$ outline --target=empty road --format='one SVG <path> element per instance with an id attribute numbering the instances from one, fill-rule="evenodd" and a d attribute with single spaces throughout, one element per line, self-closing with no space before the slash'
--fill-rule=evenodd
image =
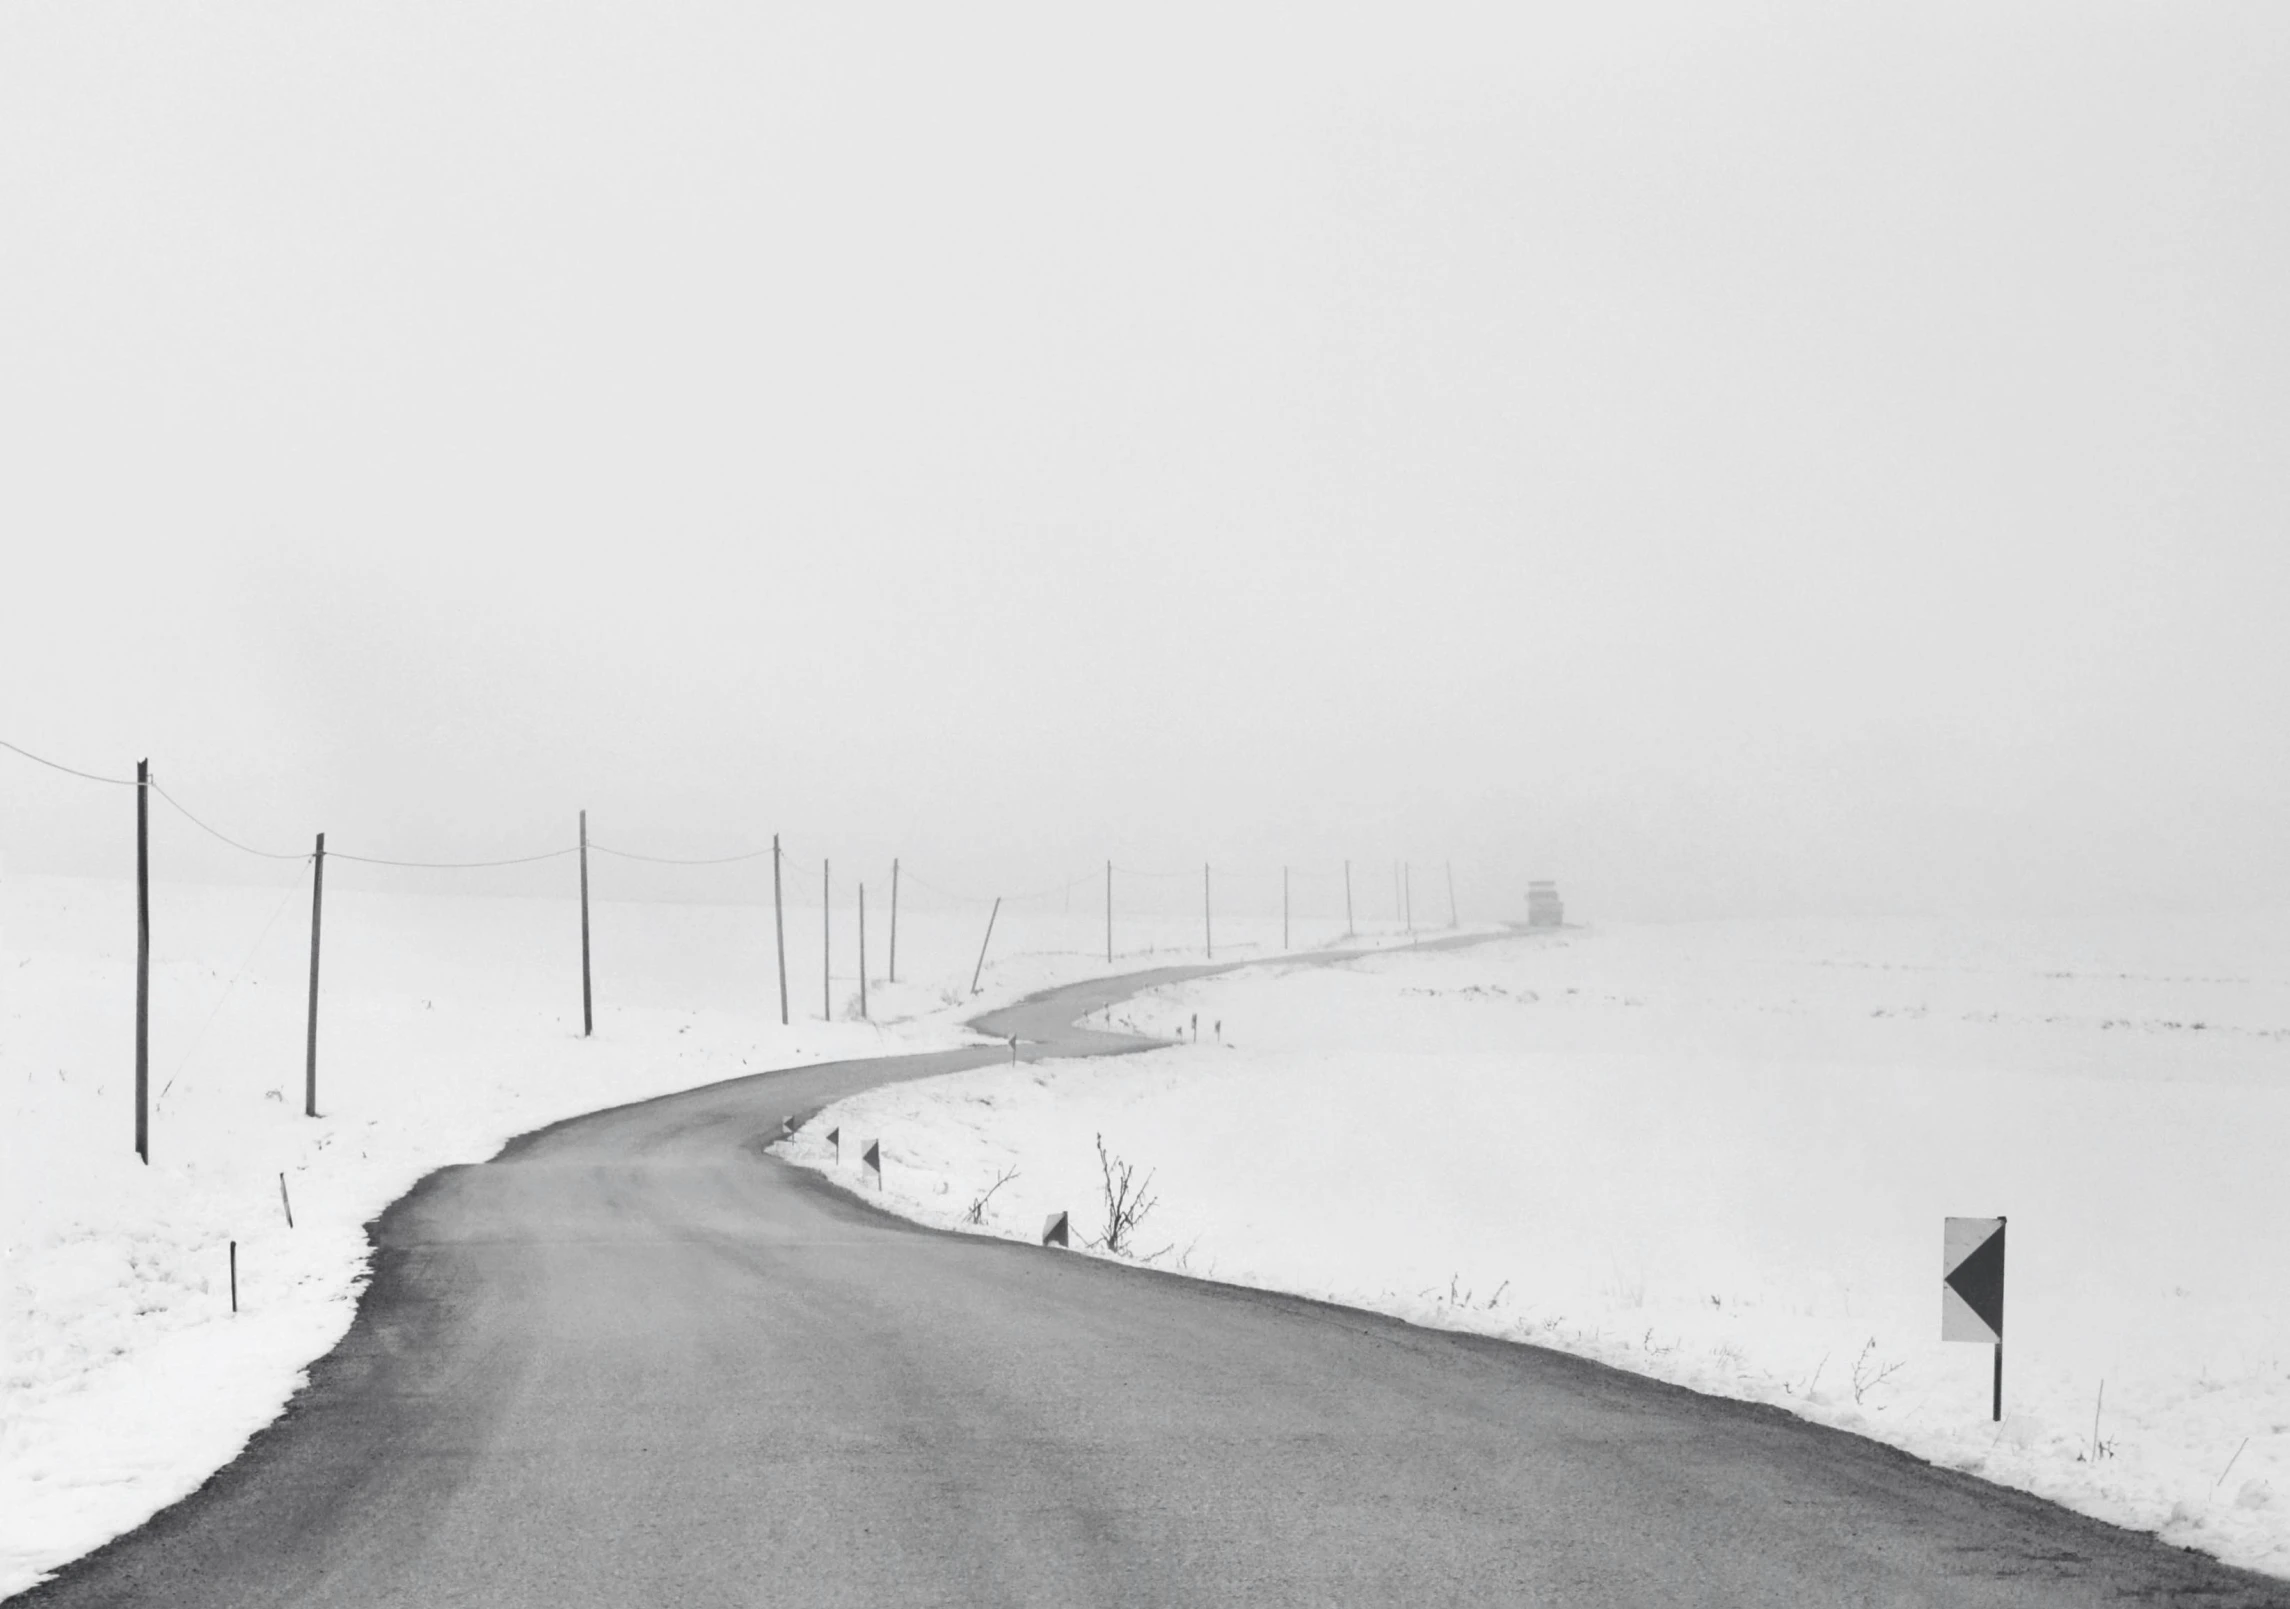
<path id="1" fill-rule="evenodd" d="M 1553 1352 L 1429 1330 L 1330 1306 L 903 1224 L 764 1154 L 783 1120 L 868 1085 L 979 1065 L 1008 1053 L 985 1048 L 767 1073 L 581 1118 L 525 1138 L 493 1162 L 436 1173 L 380 1220 L 374 1277 L 353 1328 L 281 1419 L 195 1495 L 14 1601 L 27 1606 L 588 1606 L 1349 1604 L 1704 1605 L 2290 1605 L 2289 1588 L 1766 1409 L 1696 1396 Z M 1069 1026 L 1169 972 L 1062 988 L 983 1023 L 1061 1057 L 1131 1049 L 1138 1042 Z"/>

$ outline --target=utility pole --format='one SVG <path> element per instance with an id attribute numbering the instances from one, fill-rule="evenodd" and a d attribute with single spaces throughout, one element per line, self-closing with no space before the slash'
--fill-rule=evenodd
<path id="1" fill-rule="evenodd" d="M 581 946 L 584 1037 L 592 1036 L 593 1030 L 589 893 L 588 842 L 585 808 L 579 812 L 579 849 L 581 928 Z"/>
<path id="2" fill-rule="evenodd" d="M 897 980 L 896 966 L 900 872 L 899 860 L 894 858 L 891 890 L 888 971 L 889 981 L 895 984 Z"/>
<path id="3" fill-rule="evenodd" d="M 1446 877 L 1450 899 L 1450 928 L 1459 927 L 1451 860 L 1446 865 Z"/>
<path id="4" fill-rule="evenodd" d="M 823 1019 L 831 1022 L 833 1018 L 831 996 L 831 888 L 830 861 L 823 857 L 822 869 L 823 973 Z"/>
<path id="5" fill-rule="evenodd" d="M 868 1015 L 867 1000 L 865 910 L 865 892 L 863 882 L 857 885 L 857 909 L 858 955 L 860 1016 L 863 1021 Z"/>
<path id="6" fill-rule="evenodd" d="M 782 1024 L 786 1026 L 790 1021 L 785 948 L 782 884 L 782 858 L 779 835 L 775 833 L 773 839 L 774 914 L 780 1008 Z"/>
<path id="7" fill-rule="evenodd" d="M 149 760 L 138 761 L 137 787 L 138 950 L 137 955 L 135 1065 L 135 1150 L 145 1166 L 149 1160 L 148 1134 L 150 915 L 148 829 Z"/>
<path id="8" fill-rule="evenodd" d="M 1356 936 L 1356 929 L 1354 921 L 1350 862 L 1348 858 L 1344 863 L 1344 875 L 1346 918 L 1346 938 Z"/>
<path id="9" fill-rule="evenodd" d="M 1113 866 L 1109 859 L 1105 867 L 1106 892 L 1105 897 L 1106 958 L 1108 965 L 1112 964 L 1114 958 L 1113 935 Z"/>
<path id="10" fill-rule="evenodd" d="M 1402 880 L 1402 898 L 1403 920 L 1406 932 L 1411 936 L 1413 932 L 1412 917 L 1412 865 L 1403 863 Z"/>
<path id="11" fill-rule="evenodd" d="M 317 1051 L 323 875 L 325 852 L 325 833 L 317 833 L 313 864 L 313 894 L 306 1050 L 306 1115 L 314 1118 L 319 1115 L 316 1102 L 317 1072 Z"/>
<path id="12" fill-rule="evenodd" d="M 1290 947 L 1290 901 L 1289 868 L 1283 865 L 1282 872 L 1283 902 L 1283 930 L 1282 949 L 1286 952 Z"/>
<path id="13" fill-rule="evenodd" d="M 1204 930 L 1206 957 L 1213 961 L 1213 920 L 1210 889 L 1210 869 L 1208 864 L 1204 863 L 1203 887 L 1204 891 Z"/>

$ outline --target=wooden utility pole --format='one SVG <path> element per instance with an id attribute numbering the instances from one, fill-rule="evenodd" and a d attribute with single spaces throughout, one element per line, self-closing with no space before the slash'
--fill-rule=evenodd
<path id="1" fill-rule="evenodd" d="M 1290 900 L 1289 869 L 1284 865 L 1282 869 L 1283 905 L 1283 928 L 1282 949 L 1286 952 L 1290 947 Z"/>
<path id="2" fill-rule="evenodd" d="M 1412 866 L 1403 863 L 1402 876 L 1402 911 L 1405 930 L 1412 936 L 1413 931 L 1412 918 Z"/>
<path id="3" fill-rule="evenodd" d="M 971 994 L 975 995 L 979 990 L 979 983 L 985 958 L 998 913 L 1001 898 L 997 897 L 990 913 L 989 922 L 974 972 Z"/>
<path id="4" fill-rule="evenodd" d="M 788 1025 L 790 1019 L 786 964 L 782 882 L 782 858 L 779 835 L 775 833 L 773 840 L 774 915 L 779 995 L 782 1025 Z"/>
<path id="5" fill-rule="evenodd" d="M 149 760 L 138 761 L 137 787 L 138 950 L 137 955 L 135 1063 L 135 1150 L 145 1166 L 149 1160 L 148 1134 L 150 915 L 148 830 Z"/>
<path id="6" fill-rule="evenodd" d="M 865 892 L 863 882 L 857 885 L 857 915 L 859 994 L 862 1021 L 868 1017 L 867 988 L 867 955 L 865 925 Z"/>
<path id="7" fill-rule="evenodd" d="M 581 927 L 581 949 L 584 1038 L 593 1034 L 593 1005 L 591 971 L 588 854 L 588 840 L 585 808 L 579 812 L 579 848 Z"/>
<path id="8" fill-rule="evenodd" d="M 1347 859 L 1344 863 L 1344 876 L 1346 915 L 1346 937 L 1355 936 L 1356 930 L 1354 922 L 1350 863 Z"/>
<path id="9" fill-rule="evenodd" d="M 1452 872 L 1452 863 L 1448 862 L 1445 867 L 1448 890 L 1450 897 L 1450 928 L 1459 927 L 1459 917 L 1457 911 L 1454 883 Z"/>
<path id="10" fill-rule="evenodd" d="M 314 1118 L 319 1115 L 316 1103 L 317 1071 L 317 1051 L 323 875 L 325 851 L 325 833 L 317 833 L 313 862 L 313 893 L 306 1047 L 306 1115 Z"/>
<path id="11" fill-rule="evenodd" d="M 1109 966 L 1114 960 L 1113 936 L 1113 865 L 1108 859 L 1105 869 L 1106 887 L 1105 900 L 1106 958 Z"/>
<path id="12" fill-rule="evenodd" d="M 1204 862 L 1204 931 L 1206 958 L 1213 960 L 1213 918 L 1211 904 L 1210 877 L 1210 866 Z"/>
<path id="13" fill-rule="evenodd" d="M 831 1022 L 833 1018 L 831 995 L 831 862 L 823 857 L 822 870 L 823 974 L 822 980 L 823 996 L 823 1018 Z"/>
<path id="14" fill-rule="evenodd" d="M 900 872 L 899 860 L 894 857 L 891 893 L 888 968 L 889 981 L 895 984 L 897 980 L 896 966 Z"/>

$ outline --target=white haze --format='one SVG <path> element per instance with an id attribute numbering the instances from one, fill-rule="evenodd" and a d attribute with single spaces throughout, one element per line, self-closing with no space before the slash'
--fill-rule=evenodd
<path id="1" fill-rule="evenodd" d="M 556 846 L 586 806 L 601 840 L 668 854 L 729 853 L 777 832 L 856 869 L 896 855 L 964 889 L 1041 886 L 1113 858 L 1144 866 L 1328 864 L 1454 863 L 1467 916 L 1511 914 L 1525 876 L 1556 875 L 1583 914 L 2217 906 L 2290 901 L 2290 543 L 2290 10 L 2275 6 L 1229 8 L 243 3 L 8 0 L 0 24 L 0 737 L 115 774 L 141 756 L 218 827 L 263 845 L 451 859 Z M 132 867 L 131 801 L 0 754 L 0 853 L 9 868 L 120 874 Z M 162 872 L 199 878 L 288 877 L 162 815 Z M 768 876 L 615 869 L 619 894 L 750 899 Z M 487 891 L 562 887 L 563 862 L 486 881 Z"/>

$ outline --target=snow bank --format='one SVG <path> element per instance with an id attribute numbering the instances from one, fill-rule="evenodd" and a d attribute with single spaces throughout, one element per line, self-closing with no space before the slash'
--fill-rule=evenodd
<path id="1" fill-rule="evenodd" d="M 2290 1575 L 2290 1223 L 2279 1182 L 2290 1125 L 2290 918 L 2132 926 L 1911 923 L 1707 924 L 1514 938 L 1462 953 L 1383 955 L 1329 968 L 1272 965 L 1153 994 L 1106 1014 L 1113 1023 L 1173 1038 L 1198 1018 L 1200 1042 L 1115 1060 L 997 1069 L 883 1088 L 836 1105 L 781 1149 L 795 1161 L 828 1169 L 823 1128 L 883 1141 L 887 1207 L 950 1229 L 1004 1172 L 976 1230 L 1031 1239 L 1050 1211 L 1071 1210 L 1077 1238 L 1101 1228 L 1095 1137 L 1155 1175 L 1138 1249 L 1158 1265 L 1564 1349 L 1707 1391 L 1770 1403 L 2249 1566 Z M 1989 1421 L 1990 1349 L 1938 1340 L 1942 1217 L 2010 1216 L 2006 1422 Z"/>
<path id="2" fill-rule="evenodd" d="M 431 898 L 361 893 L 329 878 L 317 1121 L 302 1115 L 308 881 L 261 889 L 159 885 L 154 892 L 151 1166 L 132 1154 L 134 901 L 130 885 L 11 877 L 0 891 L 0 1596 L 16 1591 L 194 1489 L 275 1415 L 349 1324 L 366 1265 L 365 1224 L 435 1167 L 484 1160 L 515 1135 L 579 1113 L 771 1067 L 969 1042 L 961 1020 L 1035 989 L 1104 971 L 1102 907 L 1002 910 L 977 998 L 968 992 L 988 914 L 984 907 L 901 912 L 899 985 L 886 983 L 887 910 L 870 911 L 870 1021 L 857 1021 L 856 923 L 847 907 L 835 913 L 836 974 L 822 988 L 819 908 L 788 911 L 790 1027 L 780 1026 L 769 908 L 601 904 L 595 910 L 596 1037 L 580 1038 L 578 909 L 570 900 Z M 1121 967 L 1198 956 L 1197 919 L 1123 915 Z M 1277 917 L 1220 922 L 1219 948 L 1262 952 L 1279 939 Z M 238 1242 L 240 1313 L 230 1313 L 228 1243 Z"/>

